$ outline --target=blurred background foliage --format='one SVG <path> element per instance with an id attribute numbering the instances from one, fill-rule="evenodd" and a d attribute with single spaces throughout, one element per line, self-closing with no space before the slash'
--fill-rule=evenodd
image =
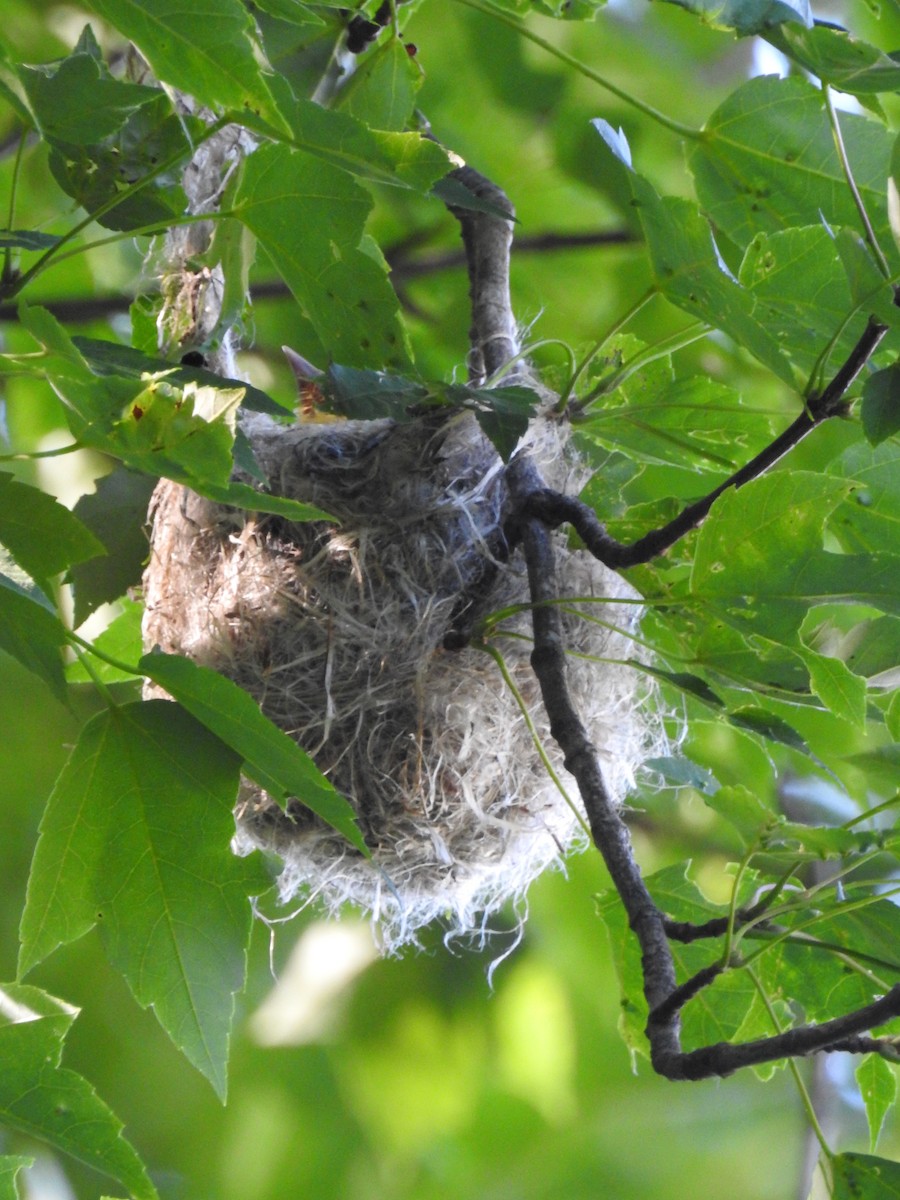
<path id="1" fill-rule="evenodd" d="M 324 930 L 311 910 L 284 924 L 255 926 L 249 989 L 242 1000 L 233 1050 L 229 1105 L 223 1108 L 107 964 L 94 934 L 62 950 L 35 972 L 32 981 L 84 1009 L 66 1043 L 65 1064 L 87 1076 L 119 1116 L 166 1197 L 202 1200 L 430 1199 L 551 1200 L 710 1197 L 763 1200 L 800 1194 L 806 1138 L 802 1108 L 784 1070 L 764 1086 L 749 1073 L 717 1083 L 672 1085 L 633 1065 L 616 1031 L 619 992 L 593 897 L 607 884 L 598 856 L 591 852 L 533 886 L 522 944 L 515 948 L 515 914 L 480 947 L 448 946 L 434 930 L 421 953 L 378 962 L 367 948 L 367 931 L 352 924 Z M 634 220 L 589 121 L 596 116 L 624 129 L 642 171 L 668 194 L 690 193 L 680 141 L 498 24 L 447 1 L 424 5 L 404 25 L 425 76 L 417 103 L 439 139 L 504 187 L 516 204 L 522 250 L 513 257 L 513 303 L 533 342 L 562 337 L 577 349 L 592 344 L 648 289 L 650 268 L 633 238 Z M 665 113 L 696 126 L 744 79 L 772 65 L 765 46 L 708 29 L 674 6 L 617 0 L 588 25 L 531 18 L 533 28 Z M 92 696 L 74 691 L 71 714 L 16 663 L 0 665 L 0 879 L 0 978 L 14 977 L 17 924 L 40 813 Z M 469 313 L 456 224 L 439 202 L 376 188 L 378 202 L 370 227 L 392 262 L 422 374 L 447 378 L 465 359 Z M 147 244 L 126 242 L 68 260 L 46 273 L 30 299 L 65 309 L 70 330 L 100 338 L 126 329 L 128 298 L 153 285 L 143 261 Z M 725 863 L 739 850 L 731 832 L 690 788 L 638 793 L 632 826 L 645 870 L 691 859 L 700 885 L 718 900 Z M 789 749 L 762 744 L 721 723 L 698 720 L 691 727 L 690 753 L 721 779 L 771 794 L 775 785 L 814 806 L 839 807 L 842 794 Z M 250 280 L 257 292 L 241 364 L 255 382 L 290 403 L 292 388 L 278 348 L 287 341 L 315 362 L 317 339 L 274 285 L 275 276 L 261 256 Z M 38 62 L 68 52 L 89 16 L 75 5 L 4 0 L 3 31 L 17 57 Z M 19 450 L 46 450 L 67 436 L 50 388 L 12 377 L 3 400 L 1 436 Z M 39 1156 L 25 1193 L 37 1200 L 97 1197 L 106 1187 L 86 1170 L 16 1136 L 4 1136 L 0 1151 Z M 750 361 L 709 340 L 684 352 L 698 371 L 779 405 L 785 395 Z M 108 467 L 97 456 L 81 455 L 16 464 L 17 473 L 71 503 Z M 73 203 L 53 188 L 40 152 L 24 159 L 18 211 L 30 228 L 56 228 Z M 836 1056 L 826 1083 L 840 1147 L 866 1149 L 869 1143 L 849 1068 Z M 900 7 L 888 5 L 878 24 L 857 3 L 854 25 L 887 50 L 900 44 Z M 846 756 L 870 749 L 865 735 L 818 712 L 816 736 Z M 658 299 L 638 317 L 633 332 L 655 337 L 684 327 L 684 316 Z M 8 196 L 15 149 L 11 114 L 0 108 L 0 202 Z M 526 248 L 540 234 L 603 234 L 615 240 L 550 252 Z M 31 345 L 7 318 L 0 329 L 5 350 L 26 350 Z M 893 1114 L 880 1147 L 886 1157 L 900 1153 L 900 1130 Z M 293 1022 L 273 1003 L 273 970 L 282 980 Z M 816 468 L 817 448 L 803 447 L 794 461 Z M 562 361 L 548 346 L 534 352 L 546 368 Z M 816 434 L 841 443 L 841 427 Z"/>

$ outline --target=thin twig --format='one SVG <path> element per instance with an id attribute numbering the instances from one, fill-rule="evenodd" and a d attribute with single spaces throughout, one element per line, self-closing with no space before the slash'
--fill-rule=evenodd
<path id="1" fill-rule="evenodd" d="M 787 429 L 751 460 L 702 499 L 688 506 L 672 521 L 631 543 L 621 543 L 609 535 L 590 507 L 577 499 L 544 488 L 529 497 L 529 512 L 553 527 L 566 522 L 573 526 L 590 552 L 608 567 L 619 569 L 647 562 L 664 552 L 705 519 L 717 498 L 731 488 L 738 488 L 765 473 L 820 423 L 842 411 L 845 394 L 886 334 L 887 327 L 871 316 L 866 327 L 847 359 L 822 393 L 809 401 L 806 408 Z"/>

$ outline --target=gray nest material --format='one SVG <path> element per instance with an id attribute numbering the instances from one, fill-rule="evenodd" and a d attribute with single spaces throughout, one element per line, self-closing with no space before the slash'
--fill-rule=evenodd
<path id="1" fill-rule="evenodd" d="M 284 426 L 254 414 L 243 425 L 273 493 L 316 504 L 339 520 L 301 524 L 218 506 L 169 481 L 160 484 L 152 510 L 152 555 L 145 577 L 145 642 L 219 670 L 253 695 L 267 715 L 298 742 L 353 805 L 375 867 L 297 801 L 285 813 L 256 786 L 244 784 L 237 811 L 239 853 L 257 847 L 278 853 L 284 863 L 279 882 L 281 898 L 316 899 L 334 914 L 348 901 L 372 916 L 386 951 L 413 940 L 417 929 L 439 917 L 456 933 L 483 932 L 488 916 L 507 901 L 521 902 L 531 880 L 585 840 L 580 822 L 547 773 L 521 709 L 490 656 L 478 648 L 444 649 L 466 608 L 470 617 L 527 601 L 527 582 L 518 556 L 504 562 L 502 523 L 509 507 L 503 464 L 471 416 L 428 418 L 401 427 L 385 421 Z M 616 660 L 635 656 L 627 632 L 638 614 L 636 606 L 604 602 L 634 598 L 623 580 L 584 554 L 560 553 L 559 595 L 599 599 L 588 611 L 606 624 L 567 617 L 572 691 L 600 752 L 611 794 L 622 799 L 657 733 L 634 668 L 581 656 Z M 495 639 L 557 773 L 566 776 L 545 722 L 529 661 L 529 626 L 526 613 L 503 623 L 507 636 Z M 543 431 L 531 449 L 544 471 L 559 457 L 559 439 L 548 421 L 535 422 Z"/>

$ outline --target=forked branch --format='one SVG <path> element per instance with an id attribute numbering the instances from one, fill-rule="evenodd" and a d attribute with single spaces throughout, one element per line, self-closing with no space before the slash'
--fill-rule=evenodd
<path id="1" fill-rule="evenodd" d="M 532 664 L 553 735 L 578 786 L 594 842 L 603 857 L 640 949 L 643 988 L 649 1012 L 646 1030 L 654 1070 L 672 1080 L 692 1080 L 727 1075 L 743 1067 L 825 1051 L 878 1052 L 890 1057 L 896 1049 L 894 1040 L 864 1036 L 873 1028 L 900 1015 L 900 983 L 875 1002 L 822 1024 L 806 1025 L 744 1043 L 718 1043 L 686 1053 L 681 1046 L 681 1010 L 728 967 L 718 960 L 679 985 L 670 942 L 721 936 L 728 924 L 718 918 L 697 926 L 669 920 L 653 901 L 635 859 L 627 826 L 607 791 L 599 761 L 567 686 L 565 636 L 557 602 L 556 567 L 550 528 L 568 522 L 576 529 L 589 551 L 608 567 L 619 568 L 646 562 L 667 549 L 704 519 L 719 495 L 760 476 L 823 420 L 843 411 L 845 394 L 885 335 L 886 327 L 872 316 L 849 357 L 826 387 L 781 435 L 752 460 L 704 498 L 687 507 L 675 520 L 628 545 L 612 539 L 589 506 L 546 487 L 530 457 L 524 451 L 514 456 L 506 471 L 512 511 L 507 530 L 509 548 L 521 546 L 527 564 L 534 634 Z M 452 207 L 463 228 L 473 306 L 472 371 L 473 377 L 491 376 L 516 349 L 508 282 L 511 224 L 487 213 Z M 513 212 L 501 191 L 467 167 L 461 181 L 477 195 L 488 197 L 494 207 Z M 768 903 L 765 899 L 751 909 L 737 912 L 736 929 L 761 915 Z"/>

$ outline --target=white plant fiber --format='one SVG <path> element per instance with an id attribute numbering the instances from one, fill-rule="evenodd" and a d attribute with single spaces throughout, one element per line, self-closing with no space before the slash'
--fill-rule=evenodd
<path id="1" fill-rule="evenodd" d="M 254 695 L 265 712 L 303 747 L 353 805 L 375 865 L 297 803 L 285 814 L 255 785 L 245 784 L 237 811 L 239 853 L 259 846 L 281 856 L 280 898 L 314 899 L 330 914 L 350 903 L 371 916 L 383 950 L 393 952 L 438 918 L 452 934 L 479 935 L 494 911 L 511 900 L 520 910 L 530 881 L 586 841 L 581 823 L 547 772 L 519 704 L 489 654 L 475 646 L 449 651 L 443 644 L 467 602 L 481 615 L 529 600 L 521 555 L 504 562 L 502 524 L 509 508 L 502 462 L 471 416 L 425 418 L 400 427 L 384 421 L 283 426 L 254 414 L 243 425 L 273 492 L 319 505 L 339 521 L 290 524 L 284 519 L 226 509 L 167 483 L 156 494 L 152 558 L 145 577 L 145 641 L 220 670 Z M 628 585 L 585 553 L 570 552 L 558 535 L 559 596 L 591 600 L 578 606 L 594 620 L 565 614 L 571 691 L 600 756 L 610 794 L 621 802 L 645 756 L 659 750 L 661 726 L 642 674 L 620 660 L 638 657 L 629 635 L 640 611 Z M 531 623 L 526 610 L 503 621 L 494 639 L 555 771 L 577 804 L 577 793 L 549 733 L 529 660 Z M 538 417 L 525 440 L 549 483 L 571 490 L 573 481 L 558 423 Z"/>

